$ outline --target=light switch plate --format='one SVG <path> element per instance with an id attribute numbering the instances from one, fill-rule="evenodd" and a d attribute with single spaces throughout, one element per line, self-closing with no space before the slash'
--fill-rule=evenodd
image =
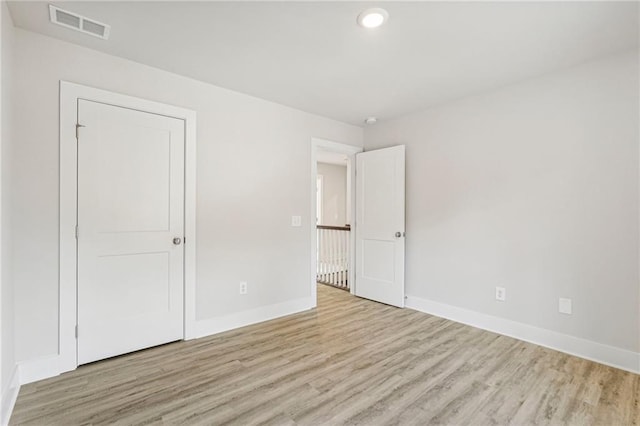
<path id="1" fill-rule="evenodd" d="M 572 314 L 572 300 L 567 298 L 559 298 L 559 312 L 565 314 Z"/>
<path id="2" fill-rule="evenodd" d="M 301 216 L 292 216 L 291 221 L 291 226 L 294 227 L 301 227 Z"/>

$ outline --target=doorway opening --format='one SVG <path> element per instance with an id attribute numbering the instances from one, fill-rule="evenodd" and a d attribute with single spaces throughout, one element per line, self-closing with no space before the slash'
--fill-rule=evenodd
<path id="1" fill-rule="evenodd" d="M 355 154 L 362 152 L 362 148 L 318 139 L 312 139 L 312 215 L 316 220 L 311 230 L 312 244 L 312 262 L 311 279 L 312 291 L 315 296 L 317 285 L 327 285 L 354 293 L 355 289 L 354 277 L 355 227 L 354 221 L 355 189 Z"/>
<path id="2" fill-rule="evenodd" d="M 349 272 L 351 262 L 349 248 L 351 233 L 351 221 L 347 211 L 351 211 L 351 201 L 348 196 L 347 179 L 350 162 L 347 155 L 324 150 L 317 150 L 317 191 L 316 195 L 317 203 L 316 225 L 317 237 L 317 264 L 316 281 L 320 284 L 329 285 L 340 289 L 350 291 Z"/>

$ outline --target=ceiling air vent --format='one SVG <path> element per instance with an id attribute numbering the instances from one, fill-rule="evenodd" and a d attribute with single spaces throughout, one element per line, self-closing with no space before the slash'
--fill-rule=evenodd
<path id="1" fill-rule="evenodd" d="M 110 30 L 110 26 L 82 16 L 75 13 L 64 10 L 52 5 L 49 5 L 50 17 L 51 22 L 80 32 L 104 39 L 108 39 Z"/>

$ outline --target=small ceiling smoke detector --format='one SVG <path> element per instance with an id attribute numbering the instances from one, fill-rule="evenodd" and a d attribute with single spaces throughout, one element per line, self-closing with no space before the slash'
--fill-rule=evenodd
<path id="1" fill-rule="evenodd" d="M 376 28 L 382 25 L 388 18 L 388 13 L 385 9 L 379 8 L 371 8 L 364 11 L 358 15 L 357 21 L 360 26 L 371 29 Z"/>
<path id="2" fill-rule="evenodd" d="M 55 24 L 87 34 L 107 40 L 110 32 L 110 26 L 82 16 L 75 13 L 64 10 L 52 5 L 49 5 L 50 21 Z"/>
<path id="3" fill-rule="evenodd" d="M 378 120 L 377 119 L 376 117 L 369 117 L 364 120 L 364 123 L 368 125 L 372 125 L 376 124 Z"/>

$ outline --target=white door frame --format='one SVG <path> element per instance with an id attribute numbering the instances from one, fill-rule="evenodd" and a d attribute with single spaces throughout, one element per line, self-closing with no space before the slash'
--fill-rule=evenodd
<path id="1" fill-rule="evenodd" d="M 59 373 L 76 369 L 78 365 L 76 329 L 77 321 L 77 247 L 75 234 L 77 221 L 77 152 L 76 129 L 78 113 L 78 99 L 82 99 L 185 120 L 185 168 L 184 279 L 184 340 L 195 338 L 195 331 L 196 231 L 196 112 L 191 110 L 137 98 L 60 80 L 60 199 L 59 258 L 60 263 L 59 280 Z"/>
<path id="2" fill-rule="evenodd" d="M 351 294 L 354 294 L 356 284 L 355 281 L 355 230 L 357 225 L 355 222 L 355 158 L 356 154 L 365 151 L 362 147 L 355 146 L 312 137 L 311 146 L 311 188 L 310 192 L 311 196 L 311 218 L 316 218 L 316 195 L 317 157 L 317 152 L 319 149 L 347 155 L 349 159 L 347 167 L 347 176 L 348 204 L 352 207 L 346 210 L 351 228 L 350 233 L 350 244 L 349 253 L 350 261 L 348 279 Z M 317 233 L 315 220 L 311 220 L 311 270 L 310 285 L 313 307 L 317 306 L 316 276 L 317 268 Z"/>

